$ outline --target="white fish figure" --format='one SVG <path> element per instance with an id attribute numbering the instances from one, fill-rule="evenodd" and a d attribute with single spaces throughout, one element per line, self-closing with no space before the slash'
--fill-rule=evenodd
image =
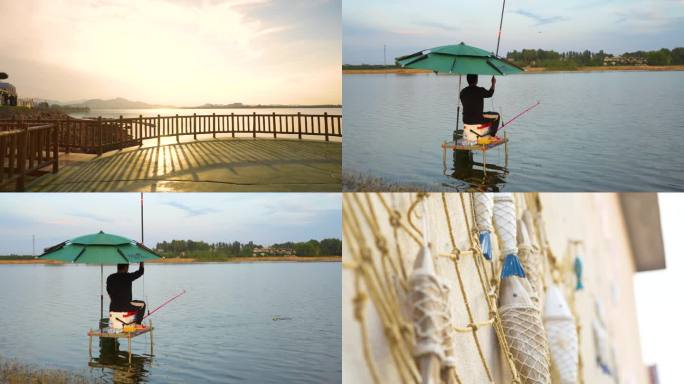
<path id="1" fill-rule="evenodd" d="M 579 351 L 577 329 L 574 319 L 567 303 L 559 288 L 554 284 L 547 288 L 544 310 L 544 325 L 547 335 L 551 357 L 552 365 L 559 378 L 558 384 L 577 384 L 578 374 Z"/>
<path id="2" fill-rule="evenodd" d="M 511 254 L 518 254 L 516 235 L 517 236 L 516 214 L 514 202 L 512 193 L 498 193 L 494 195 L 493 222 L 497 234 L 499 239 L 499 246 L 504 256 Z"/>
<path id="3" fill-rule="evenodd" d="M 499 311 L 506 340 L 511 352 L 516 368 L 519 373 L 522 384 L 550 384 L 549 356 L 548 346 L 539 308 L 531 299 L 527 289 L 524 285 L 525 281 L 524 272 L 517 257 L 513 254 L 509 254 L 504 261 L 499 294 Z"/>
<path id="4" fill-rule="evenodd" d="M 409 278 L 409 299 L 414 327 L 416 341 L 413 352 L 414 356 L 418 361 L 421 372 L 423 384 L 437 384 L 440 379 L 440 362 L 445 359 L 445 353 L 443 343 L 444 330 L 447 325 L 446 315 L 444 311 L 443 293 L 439 278 L 436 274 L 428 245 L 423 245 L 414 263 L 414 268 Z"/>
<path id="5" fill-rule="evenodd" d="M 443 383 L 450 384 L 457 382 L 456 375 L 456 359 L 454 347 L 456 332 L 453 327 L 453 318 L 451 310 L 450 287 L 446 278 L 441 278 L 440 282 L 442 289 L 443 298 L 442 300 L 446 323 L 443 333 L 443 338 L 444 358 L 442 362 L 442 379 Z"/>
<path id="6" fill-rule="evenodd" d="M 597 299 L 595 303 L 596 317 L 592 323 L 596 353 L 596 360 L 600 368 L 605 374 L 612 375 L 613 370 L 609 339 L 608 332 L 605 325 L 605 318 L 602 303 Z"/>
<path id="7" fill-rule="evenodd" d="M 537 304 L 541 309 L 541 302 L 540 298 L 543 294 L 542 268 L 541 259 L 541 255 L 538 251 L 538 248 L 534 247 L 531 240 L 527 225 L 524 220 L 518 220 L 517 229 L 518 255 L 526 275 L 529 285 L 528 291 L 533 302 Z"/>
<path id="8" fill-rule="evenodd" d="M 519 373 L 522 384 L 550 384 L 549 354 L 547 341 L 538 304 L 534 302 L 530 296 L 531 287 L 518 257 L 517 238 L 517 224 L 513 196 L 509 193 L 497 193 L 494 197 L 494 208 L 493 212 L 494 224 L 499 240 L 499 245 L 505 257 L 502 268 L 499 296 L 499 310 L 506 340 L 512 354 L 512 358 Z"/>
<path id="9" fill-rule="evenodd" d="M 492 224 L 493 210 L 493 193 L 474 193 L 473 195 L 475 214 L 475 220 L 479 234 L 479 238 L 484 257 L 488 260 L 492 259 L 491 233 L 493 230 Z"/>
<path id="10" fill-rule="evenodd" d="M 522 218 L 523 222 L 524 222 L 528 232 L 532 246 L 536 248 L 541 249 L 542 244 L 538 243 L 537 231 L 535 225 L 535 221 L 534 216 L 528 208 L 523 213 Z"/>

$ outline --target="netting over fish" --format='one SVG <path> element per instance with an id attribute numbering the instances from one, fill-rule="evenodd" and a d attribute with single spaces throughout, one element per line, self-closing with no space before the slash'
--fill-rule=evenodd
<path id="1" fill-rule="evenodd" d="M 467 383 L 477 377 L 477 382 L 552 383 L 552 371 L 577 371 L 577 382 L 582 383 L 580 358 L 574 359 L 556 347 L 567 339 L 577 339 L 578 328 L 566 321 L 557 321 L 543 307 L 551 275 L 575 279 L 574 270 L 558 270 L 565 266 L 545 258 L 553 256 L 546 241 L 541 212 L 531 196 L 519 194 L 358 194 L 344 195 L 343 224 L 346 250 L 344 268 L 352 272 L 355 294 L 351 301 L 359 328 L 363 355 L 370 380 L 376 383 L 390 382 L 409 383 Z M 367 313 L 370 305 L 381 326 L 386 344 L 380 348 L 376 343 L 378 334 L 369 335 Z M 494 368 L 489 341 L 492 335 L 498 343 L 503 371 Z M 489 230 L 490 258 L 484 257 L 488 247 L 482 245 L 482 233 Z M 433 226 L 424 225 L 428 216 Z M 384 356 L 379 362 L 378 347 Z M 444 243 L 445 230 L 449 240 Z"/>

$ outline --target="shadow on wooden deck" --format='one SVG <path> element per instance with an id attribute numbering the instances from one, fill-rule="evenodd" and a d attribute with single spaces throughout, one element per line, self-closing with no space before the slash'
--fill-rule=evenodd
<path id="1" fill-rule="evenodd" d="M 218 140 L 200 141 L 111 152 L 100 157 L 62 168 L 57 174 L 43 176 L 29 184 L 27 190 L 35 192 L 61 192 L 156 191 L 208 192 L 231 191 L 341 191 L 341 143 L 328 143 L 319 141 L 253 139 L 220 139 Z"/>

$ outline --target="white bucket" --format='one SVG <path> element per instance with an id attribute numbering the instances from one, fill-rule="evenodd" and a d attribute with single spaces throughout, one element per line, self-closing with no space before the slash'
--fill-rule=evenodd
<path id="1" fill-rule="evenodd" d="M 110 328 L 118 329 L 122 329 L 125 325 L 130 323 L 134 321 L 135 316 L 135 312 L 129 311 L 131 312 L 110 312 L 109 323 Z M 126 324 L 122 323 L 123 320 Z"/>
<path id="2" fill-rule="evenodd" d="M 463 137 L 467 142 L 476 143 L 478 138 L 485 137 L 489 136 L 490 125 L 484 126 L 480 124 L 464 124 L 464 133 Z"/>

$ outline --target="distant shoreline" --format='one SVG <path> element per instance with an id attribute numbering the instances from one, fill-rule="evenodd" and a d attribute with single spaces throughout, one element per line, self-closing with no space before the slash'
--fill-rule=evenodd
<path id="1" fill-rule="evenodd" d="M 298 256 L 266 256 L 262 257 L 235 257 L 213 260 L 209 260 L 189 258 L 167 258 L 151 260 L 147 261 L 148 264 L 172 264 L 225 263 L 240 263 L 263 262 L 341 262 L 341 256 L 314 256 L 310 257 Z M 6 258 L 0 257 L 0 265 L 40 264 L 58 265 L 69 264 L 53 260 L 33 259 L 28 259 Z"/>
<path id="2" fill-rule="evenodd" d="M 684 71 L 684 65 L 660 66 L 654 66 L 642 65 L 640 66 L 599 66 L 579 67 L 576 69 L 550 69 L 542 67 L 529 67 L 525 68 L 525 73 L 556 73 L 579 72 L 597 72 L 620 71 Z M 390 69 L 384 68 L 382 69 L 343 69 L 343 74 L 398 74 L 407 75 L 432 73 L 432 71 L 426 70 L 399 68 L 392 68 Z"/>

